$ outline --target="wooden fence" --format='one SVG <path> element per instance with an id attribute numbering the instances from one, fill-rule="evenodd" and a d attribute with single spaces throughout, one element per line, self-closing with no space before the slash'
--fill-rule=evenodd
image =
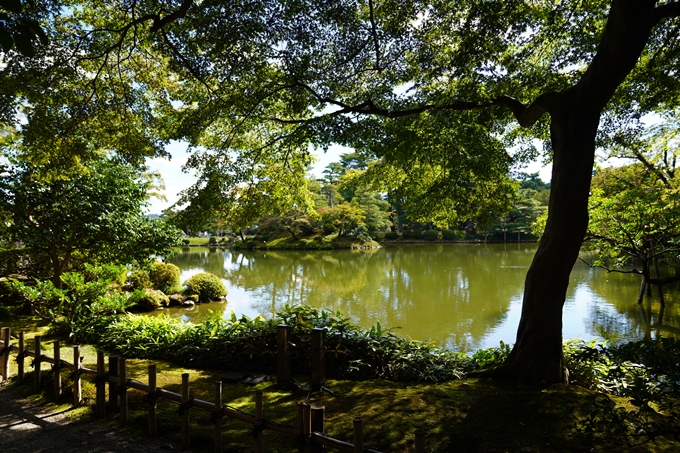
<path id="1" fill-rule="evenodd" d="M 53 343 L 53 357 L 44 356 L 41 345 L 41 336 L 35 336 L 33 351 L 26 348 L 23 331 L 19 332 L 18 345 L 11 344 L 10 328 L 5 327 L 0 330 L 0 382 L 8 379 L 10 375 L 10 352 L 16 352 L 17 378 L 21 384 L 25 379 L 25 358 L 32 357 L 34 391 L 38 392 L 41 387 L 41 364 L 46 363 L 53 364 L 55 398 L 59 398 L 63 393 L 61 370 L 70 370 L 73 383 L 73 406 L 78 407 L 82 402 L 82 375 L 93 377 L 96 389 L 96 417 L 105 418 L 108 413 L 118 412 L 121 425 L 128 424 L 128 389 L 135 389 L 147 393 L 148 401 L 148 431 L 150 436 L 157 436 L 157 400 L 163 399 L 180 405 L 182 448 L 190 448 L 189 409 L 194 408 L 210 412 L 214 425 L 214 452 L 222 452 L 222 424 L 228 419 L 238 420 L 253 425 L 255 434 L 255 453 L 262 453 L 262 432 L 266 429 L 298 439 L 299 453 L 321 453 L 327 447 L 350 453 L 368 452 L 379 453 L 363 446 L 362 421 L 360 417 L 353 420 L 353 443 L 346 442 L 324 435 L 325 406 L 312 406 L 304 402 L 297 403 L 297 425 L 285 424 L 263 418 L 262 391 L 256 392 L 255 414 L 250 414 L 222 405 L 222 381 L 215 382 L 214 400 L 210 402 L 190 397 L 189 373 L 182 374 L 182 390 L 181 395 L 156 386 L 156 364 L 148 365 L 148 384 L 127 378 L 126 358 L 113 355 L 108 358 L 108 370 L 103 352 L 98 352 L 96 370 L 82 366 L 79 345 L 73 346 L 73 364 L 61 359 L 61 348 L 58 340 Z M 312 380 L 310 386 L 313 391 L 321 391 L 325 382 L 324 329 L 314 329 L 312 333 Z M 290 345 L 288 341 L 289 327 L 281 324 L 277 330 L 277 377 L 280 382 L 290 381 L 291 376 Z M 415 434 L 415 453 L 425 453 L 425 432 L 418 430 Z"/>

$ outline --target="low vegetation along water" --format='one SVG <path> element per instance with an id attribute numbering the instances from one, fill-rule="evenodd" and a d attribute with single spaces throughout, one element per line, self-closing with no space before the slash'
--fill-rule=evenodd
<path id="1" fill-rule="evenodd" d="M 302 303 L 335 311 L 339 310 L 355 324 L 366 327 L 379 323 L 385 328 L 400 327 L 395 333 L 415 339 L 433 341 L 444 348 L 462 351 L 498 346 L 499 342 L 513 343 L 520 315 L 524 278 L 536 248 L 536 244 L 496 244 L 484 245 L 452 244 L 443 245 L 396 246 L 364 251 L 234 251 L 212 248 L 184 248 L 168 260 L 181 268 L 183 281 L 195 273 L 206 271 L 220 276 L 228 289 L 227 302 L 198 305 L 193 309 L 172 309 L 162 311 L 188 321 L 199 322 L 211 311 L 223 311 L 225 318 L 233 311 L 238 315 L 269 317 L 284 306 Z M 658 296 L 647 297 L 642 307 L 636 304 L 640 278 L 633 275 L 610 273 L 577 262 L 571 277 L 570 288 L 564 310 L 564 337 L 588 339 L 598 337 L 615 342 L 653 337 L 678 335 L 680 320 L 677 287 L 666 292 L 666 308 L 660 324 Z"/>

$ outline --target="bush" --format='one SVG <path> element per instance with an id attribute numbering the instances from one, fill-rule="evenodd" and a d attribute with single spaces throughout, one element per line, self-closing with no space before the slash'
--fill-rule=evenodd
<path id="1" fill-rule="evenodd" d="M 159 290 L 149 289 L 143 289 L 141 290 L 135 290 L 130 296 L 127 302 L 130 307 L 138 310 L 147 311 L 169 306 L 169 297 Z"/>
<path id="2" fill-rule="evenodd" d="M 406 239 L 410 239 L 413 232 L 413 230 L 403 230 L 402 233 L 402 238 Z"/>
<path id="3" fill-rule="evenodd" d="M 211 236 L 209 239 L 208 243 L 212 245 L 217 244 L 217 242 L 218 242 L 216 237 L 215 236 Z"/>
<path id="4" fill-rule="evenodd" d="M 388 240 L 398 240 L 399 238 L 399 234 L 396 232 L 389 231 L 391 232 L 385 232 L 385 239 Z"/>
<path id="5" fill-rule="evenodd" d="M 226 289 L 220 278 L 213 274 L 207 273 L 199 273 L 188 279 L 184 284 L 186 288 L 185 293 L 189 295 L 197 294 L 200 302 L 206 302 L 219 299 L 227 294 Z"/>
<path id="6" fill-rule="evenodd" d="M 148 272 L 142 269 L 134 269 L 130 274 L 127 279 L 128 284 L 131 286 L 133 290 L 149 288 L 152 288 L 152 283 L 149 276 Z"/>
<path id="7" fill-rule="evenodd" d="M 410 233 L 410 238 L 413 239 L 422 239 L 423 237 L 423 232 L 419 230 L 411 230 Z"/>
<path id="8" fill-rule="evenodd" d="M 122 265 L 107 264 L 103 265 L 92 265 L 86 262 L 82 273 L 86 282 L 90 282 L 100 280 L 108 281 L 119 286 L 123 286 L 125 284 L 127 277 L 127 268 Z"/>
<path id="9" fill-rule="evenodd" d="M 180 270 L 176 265 L 168 263 L 157 262 L 153 263 L 153 268 L 149 273 L 149 277 L 153 285 L 153 288 L 168 294 L 180 293 L 182 290 L 180 279 Z"/>
<path id="10" fill-rule="evenodd" d="M 191 242 L 190 239 L 185 239 L 187 238 L 183 239 L 182 238 L 182 243 L 187 246 L 190 245 Z"/>
<path id="11" fill-rule="evenodd" d="M 440 239 L 440 231 L 436 230 L 428 230 L 423 233 L 423 238 L 427 241 L 435 241 Z"/>
<path id="12" fill-rule="evenodd" d="M 453 230 L 449 229 L 446 229 L 442 231 L 442 238 L 445 240 L 454 240 L 458 239 L 459 235 Z"/>

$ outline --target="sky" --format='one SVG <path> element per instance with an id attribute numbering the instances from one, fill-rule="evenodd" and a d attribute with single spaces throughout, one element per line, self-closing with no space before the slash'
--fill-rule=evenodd
<path id="1" fill-rule="evenodd" d="M 179 198 L 179 193 L 193 184 L 196 179 L 193 174 L 184 173 L 182 169 L 189 155 L 186 151 L 188 146 L 185 142 L 173 142 L 165 148 L 173 156 L 170 160 L 162 158 L 151 159 L 147 162 L 151 171 L 156 171 L 160 173 L 165 183 L 165 190 L 160 192 L 166 196 L 167 201 L 156 198 L 151 199 L 146 213 L 153 214 L 161 214 L 163 210 L 173 205 Z M 321 179 L 323 170 L 332 162 L 338 162 L 340 154 L 353 152 L 350 148 L 335 145 L 330 147 L 326 153 L 321 150 L 312 151 L 317 160 L 312 167 L 312 173 Z M 550 181 L 551 164 L 546 166 L 539 162 L 533 162 L 520 171 L 531 173 L 538 172 L 541 178 L 546 182 Z"/>

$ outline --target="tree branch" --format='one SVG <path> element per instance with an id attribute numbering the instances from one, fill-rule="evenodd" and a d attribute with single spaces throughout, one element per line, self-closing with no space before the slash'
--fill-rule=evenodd
<path id="1" fill-rule="evenodd" d="M 152 26 L 149 30 L 153 33 L 156 32 L 166 25 L 185 16 L 189 9 L 193 4 L 193 0 L 184 0 L 181 6 L 173 13 L 168 15 L 161 19 L 159 15 L 157 15 Z"/>

